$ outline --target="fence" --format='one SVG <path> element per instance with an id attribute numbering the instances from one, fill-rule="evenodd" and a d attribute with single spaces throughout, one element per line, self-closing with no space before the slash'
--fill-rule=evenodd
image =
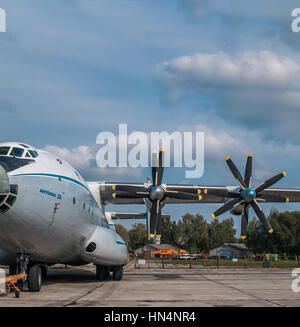
<path id="1" fill-rule="evenodd" d="M 159 258 L 150 258 L 144 259 L 134 258 L 134 265 L 136 269 L 181 269 L 204 268 L 202 267 L 213 268 L 273 268 L 285 268 L 290 269 L 300 267 L 300 256 L 296 257 L 278 257 L 274 260 L 273 256 L 265 257 L 267 256 L 256 258 L 248 257 L 227 259 L 218 257 L 207 259 L 193 259 L 191 258 L 179 260 L 180 259 L 168 259 L 163 257 Z"/>

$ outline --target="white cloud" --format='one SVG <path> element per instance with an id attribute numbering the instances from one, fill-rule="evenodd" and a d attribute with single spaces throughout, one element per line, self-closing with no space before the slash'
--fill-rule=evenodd
<path id="1" fill-rule="evenodd" d="M 281 56 L 269 51 L 250 52 L 248 51 L 235 56 L 221 52 L 210 54 L 199 53 L 189 56 L 182 56 L 156 66 L 164 87 L 168 100 L 174 103 L 180 99 L 192 95 L 199 95 L 211 101 L 214 113 L 231 123 L 241 124 L 249 130 L 259 130 L 264 131 L 265 135 L 275 139 L 288 140 L 299 142 L 300 138 L 298 123 L 300 119 L 299 101 L 300 97 L 300 63 L 292 58 Z M 198 110 L 207 113 L 207 109 L 199 100 Z"/>
<path id="2" fill-rule="evenodd" d="M 214 88 L 230 88 L 235 87 L 244 88 L 267 89 L 274 90 L 274 88 L 284 91 L 288 87 L 300 87 L 300 65 L 293 60 L 287 57 L 280 57 L 269 51 L 262 51 L 260 52 L 245 52 L 238 56 L 234 57 L 222 52 L 211 54 L 196 53 L 190 56 L 183 56 L 161 64 L 157 67 L 164 81 L 172 86 L 179 86 L 189 90 L 200 90 Z"/>

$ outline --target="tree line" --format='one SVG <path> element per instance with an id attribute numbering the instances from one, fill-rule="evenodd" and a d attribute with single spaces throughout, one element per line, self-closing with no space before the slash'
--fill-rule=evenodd
<path id="1" fill-rule="evenodd" d="M 232 217 L 221 220 L 215 219 L 208 223 L 200 213 L 194 215 L 187 213 L 178 221 L 173 221 L 169 218 L 162 219 L 162 232 L 161 243 L 173 245 L 177 247 L 182 248 L 190 252 L 203 251 L 207 252 L 212 249 L 225 243 L 245 243 L 248 248 L 256 254 L 267 253 L 274 253 L 291 255 L 300 254 L 300 211 L 287 212 L 282 212 L 272 209 L 269 216 L 270 223 L 274 230 L 273 234 L 267 234 L 256 217 L 249 222 L 247 238 L 244 240 L 238 239 L 234 225 L 234 220 Z M 146 225 L 142 223 L 135 223 L 129 231 L 122 225 L 118 224 L 115 225 L 117 231 L 127 244 L 130 251 L 132 251 L 147 244 L 147 238 Z"/>

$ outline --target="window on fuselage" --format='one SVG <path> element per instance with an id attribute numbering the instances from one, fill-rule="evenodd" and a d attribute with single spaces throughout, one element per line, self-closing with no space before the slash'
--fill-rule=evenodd
<path id="1" fill-rule="evenodd" d="M 14 149 L 13 147 L 9 155 L 11 156 L 18 157 L 22 157 L 23 153 L 24 153 L 24 149 L 14 147 Z"/>
<path id="2" fill-rule="evenodd" d="M 32 158 L 36 158 L 37 156 L 37 155 L 36 151 L 30 150 L 28 150 L 28 151 L 32 157 Z"/>
<path id="3" fill-rule="evenodd" d="M 25 157 L 27 158 L 31 158 L 31 157 L 28 151 L 27 150 Z"/>
<path id="4" fill-rule="evenodd" d="M 7 155 L 10 149 L 10 147 L 0 147 L 0 155 Z"/>

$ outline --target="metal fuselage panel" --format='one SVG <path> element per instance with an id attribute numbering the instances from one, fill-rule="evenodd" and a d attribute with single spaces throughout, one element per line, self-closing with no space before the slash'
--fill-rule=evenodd
<path id="1" fill-rule="evenodd" d="M 113 266 L 127 263 L 127 249 L 122 239 L 109 227 L 101 209 L 83 179 L 74 168 L 65 161 L 59 162 L 56 157 L 44 151 L 39 151 L 39 155 L 34 162 L 8 173 L 10 184 L 18 184 L 18 194 L 14 205 L 6 212 L 0 215 L 0 248 L 10 253 L 26 253 L 30 255 L 30 259 L 34 261 L 53 263 L 70 263 L 96 262 L 100 264 L 104 252 L 106 256 L 112 254 L 110 262 Z M 100 258 L 86 256 L 85 249 L 88 242 L 95 233 L 96 228 L 101 233 L 97 233 L 100 239 L 102 234 L 114 240 L 110 248 L 103 248 Z M 114 253 L 122 254 L 114 261 Z"/>

